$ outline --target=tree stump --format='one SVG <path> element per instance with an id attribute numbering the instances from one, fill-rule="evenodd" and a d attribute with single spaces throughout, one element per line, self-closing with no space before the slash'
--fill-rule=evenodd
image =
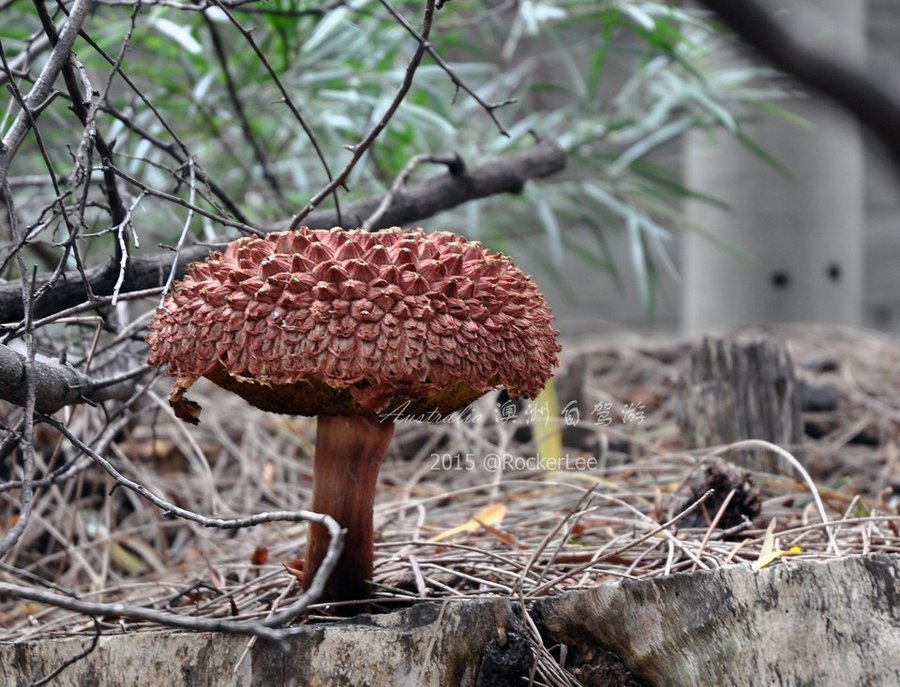
<path id="1" fill-rule="evenodd" d="M 424 603 L 396 613 L 355 618 L 328 624 L 303 626 L 289 641 L 289 650 L 264 640 L 250 644 L 247 637 L 211 633 L 161 632 L 138 632 L 102 635 L 95 649 L 65 668 L 50 684 L 55 687 L 119 687 L 138 684 L 144 687 L 331 687 L 335 685 L 422 687 L 478 687 L 483 684 L 504 687 L 521 684 L 520 677 L 529 673 L 534 658 L 520 619 L 509 600 L 496 599 L 458 602 Z M 83 637 L 0 644 L 0 685 L 28 685 L 78 656 L 91 645 L 91 637 Z"/>
<path id="2" fill-rule="evenodd" d="M 880 553 L 825 561 L 782 562 L 757 572 L 746 564 L 644 580 L 622 580 L 535 601 L 530 614 L 545 643 L 585 687 L 664 687 L 792 685 L 894 687 L 900 683 L 900 555 Z M 333 685 L 417 687 L 510 687 L 527 683 L 537 657 L 515 602 L 500 598 L 425 603 L 400 612 L 299 628 L 286 653 L 276 644 L 211 633 L 141 632 L 102 635 L 95 650 L 65 668 L 50 684 L 56 687 L 143 685 L 149 687 L 329 687 Z M 26 685 L 60 667 L 90 646 L 89 636 L 0 644 L 0 685 Z"/>
<path id="3" fill-rule="evenodd" d="M 689 448 L 706 448 L 748 439 L 762 439 L 785 448 L 802 461 L 799 451 L 803 438 L 800 397 L 792 359 L 785 341 L 768 337 L 759 337 L 746 341 L 731 341 L 720 338 L 707 337 L 692 351 L 689 368 L 680 380 L 677 391 L 676 418 Z M 791 468 L 783 459 L 770 453 L 755 451 L 741 451 L 730 454 L 728 459 L 749 468 L 764 468 L 790 472 Z"/>
<path id="4" fill-rule="evenodd" d="M 784 563 L 756 572 L 747 564 L 715 570 L 683 573 L 646 580 L 623 580 L 537 602 L 531 615 L 545 632 L 545 645 L 557 643 L 576 651 L 585 647 L 599 647 L 620 657 L 627 668 L 654 687 L 695 687 L 699 685 L 727 685 L 731 687 L 790 685 L 894 687 L 900 683 L 900 612 L 896 603 L 900 581 L 900 557 L 890 554 L 879 554 L 816 562 L 808 561 Z"/>

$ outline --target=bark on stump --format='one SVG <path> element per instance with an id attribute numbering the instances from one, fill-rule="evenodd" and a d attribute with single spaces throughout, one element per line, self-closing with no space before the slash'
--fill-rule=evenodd
<path id="1" fill-rule="evenodd" d="M 894 687 L 900 683 L 900 555 L 877 554 L 823 562 L 784 562 L 758 572 L 745 565 L 646 580 L 624 580 L 535 602 L 531 613 L 546 646 L 563 657 L 586 687 L 617 685 L 665 687 L 790 685 Z M 353 685 L 427 687 L 434 685 L 503 687 L 524 684 L 535 656 L 514 603 L 499 599 L 422 604 L 401 612 L 302 628 L 285 653 L 279 646 L 259 640 L 248 649 L 248 638 L 208 633 L 151 632 L 102 636 L 95 651 L 65 669 L 51 685 L 111 687 L 139 684 L 145 687 L 264 687 Z M 0 685 L 26 685 L 46 675 L 90 645 L 90 637 L 0 644 Z M 621 675 L 620 682 L 609 682 L 609 675 Z"/>
<path id="2" fill-rule="evenodd" d="M 533 660 L 520 619 L 507 599 L 468 602 L 424 603 L 400 612 L 375 616 L 363 616 L 323 625 L 301 627 L 285 652 L 279 645 L 260 640 L 250 645 L 246 636 L 166 631 L 103 635 L 94 651 L 65 669 L 50 685 L 54 687 L 119 687 L 134 685 L 151 687 L 331 687 L 342 684 L 357 687 L 470 687 L 483 684 L 520 685 L 520 676 L 528 674 Z M 91 645 L 91 637 L 83 637 L 0 645 L 0 685 L 26 685 L 47 675 Z"/>
<path id="3" fill-rule="evenodd" d="M 676 416 L 688 448 L 708 448 L 747 439 L 761 439 L 784 447 L 802 462 L 800 451 L 803 435 L 800 396 L 792 359 L 785 341 L 768 337 L 760 337 L 747 341 L 731 341 L 719 338 L 707 337 L 692 351 L 689 368 L 679 382 L 676 397 Z M 742 451 L 729 454 L 728 459 L 751 469 L 778 469 L 783 472 L 791 472 L 791 467 L 779 457 L 759 451 Z"/>
<path id="4" fill-rule="evenodd" d="M 877 554 L 819 562 L 790 562 L 756 572 L 747 564 L 717 570 L 678 574 L 646 581 L 626 580 L 536 603 L 534 614 L 547 631 L 546 645 L 558 642 L 569 647 L 588 646 L 601 647 L 620 656 L 629 669 L 656 687 L 696 687 L 700 685 L 726 685 L 733 687 L 801 686 L 836 687 L 863 685 L 870 687 L 894 687 L 900 684 L 900 555 Z"/>

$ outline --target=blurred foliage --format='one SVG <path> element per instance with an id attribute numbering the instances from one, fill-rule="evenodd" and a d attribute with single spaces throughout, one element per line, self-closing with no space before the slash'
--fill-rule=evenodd
<path id="1" fill-rule="evenodd" d="M 679 201 L 692 193 L 679 183 L 677 143 L 689 131 L 724 128 L 743 139 L 740 121 L 760 103 L 769 104 L 780 95 L 761 72 L 733 59 L 720 32 L 696 11 L 648 0 L 451 0 L 437 13 L 431 42 L 460 78 L 487 102 L 517 99 L 496 112 L 510 136 L 504 137 L 476 101 L 456 89 L 447 74 L 427 57 L 417 72 L 412 91 L 378 141 L 356 169 L 342 197 L 347 201 L 386 190 L 403 165 L 416 153 L 458 152 L 471 164 L 533 143 L 535 137 L 558 139 L 571 156 L 567 173 L 533 184 L 519 197 L 493 198 L 463 207 L 427 224 L 479 237 L 501 249 L 529 233 L 545 233 L 547 253 L 538 257 L 552 270 L 568 250 L 619 280 L 621 268 L 610 256 L 608 231 L 626 232 L 631 250 L 631 267 L 650 310 L 660 269 L 672 269 L 669 253 L 670 230 L 680 222 Z M 75 50 L 96 91 L 109 93 L 97 116 L 97 130 L 116 143 L 117 166 L 149 187 L 185 198 L 185 171 L 166 147 L 184 147 L 252 222 L 264 224 L 289 217 L 328 181 L 320 161 L 259 57 L 223 11 L 213 3 L 105 1 L 97 5 Z M 248 29 L 307 121 L 334 172 L 348 160 L 347 147 L 357 143 L 377 120 L 396 91 L 417 42 L 376 0 L 325 3 L 306 0 L 230 3 L 234 18 Z M 47 173 L 33 136 L 10 169 L 20 214 L 29 225 L 62 242 L 67 235 L 50 208 L 55 193 L 48 183 L 26 183 Z M 78 155 L 83 135 L 64 95 L 53 100 L 40 119 L 40 134 L 62 188 L 77 199 L 80 186 Z M 135 224 L 140 240 L 172 242 L 185 218 L 185 207 L 148 195 L 135 207 Z M 10 62 L 42 33 L 33 5 L 25 0 L 5 0 L 0 40 Z M 85 209 L 85 255 L 112 244 L 94 162 L 93 204 Z M 192 228 L 208 241 L 224 232 L 214 221 L 197 217 Z M 227 84 L 226 67 L 259 148 L 255 152 Z M 422 3 L 404 2 L 395 5 L 415 27 L 421 22 Z M 575 225 L 586 228 L 594 240 L 573 239 L 566 228 Z M 205 206 L 229 214 L 206 192 Z M 138 188 L 126 185 L 126 205 L 137 198 Z M 11 100 L 4 106 L 3 131 L 10 125 Z M 226 60 L 216 52 L 212 34 L 218 34 Z M 127 44 L 118 75 L 111 69 Z"/>

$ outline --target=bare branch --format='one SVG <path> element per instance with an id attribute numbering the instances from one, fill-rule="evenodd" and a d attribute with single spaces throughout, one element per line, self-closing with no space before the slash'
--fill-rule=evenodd
<path id="1" fill-rule="evenodd" d="M 290 7 L 282 8 L 259 4 L 259 0 L 233 0 L 219 3 L 214 0 L 205 0 L 201 2 L 191 3 L 172 0 L 143 0 L 142 4 L 148 8 L 161 7 L 166 7 L 186 12 L 204 12 L 210 8 L 222 6 L 248 14 L 254 14 L 266 16 L 287 17 L 321 16 L 336 7 L 344 4 L 344 0 L 333 0 L 318 7 L 305 9 Z M 98 4 L 113 7 L 124 6 L 128 7 L 132 5 L 133 0 L 98 0 Z"/>
<path id="2" fill-rule="evenodd" d="M 426 0 L 421 30 L 417 47 L 407 66 L 401 85 L 382 117 L 362 140 L 352 148 L 351 158 L 337 176 L 308 202 L 307 206 L 292 218 L 289 228 L 298 228 L 304 220 L 322 201 L 327 196 L 335 192 L 339 187 L 344 186 L 352 171 L 393 117 L 411 87 L 416 72 L 426 51 L 427 41 L 432 27 L 435 8 L 435 0 Z"/>
<path id="3" fill-rule="evenodd" d="M 470 201 L 504 193 L 520 193 L 529 179 L 543 178 L 561 171 L 566 166 L 566 154 L 555 142 L 545 141 L 527 150 L 489 161 L 458 174 L 442 174 L 402 189 L 395 193 L 388 209 L 381 218 L 382 226 L 404 225 L 421 220 Z M 121 294 L 162 286 L 166 281 L 173 263 L 171 252 L 147 256 L 133 256 L 121 288 Z M 55 285 L 47 289 L 35 305 L 35 317 L 44 317 L 84 303 L 88 299 L 85 285 L 76 273 L 66 273 Z M 98 304 L 110 302 L 105 296 L 112 293 L 119 274 L 119 263 L 111 262 L 86 271 L 86 275 L 93 293 L 98 295 Z M 19 289 L 14 284 L 0 284 L 0 322 L 17 323 L 24 317 Z M 344 225 L 350 227 L 361 226 L 365 219 L 373 214 L 383 199 L 382 195 L 352 204 L 343 211 Z M 203 259 L 209 254 L 209 247 L 193 246 L 180 250 L 174 269 L 175 278 L 183 276 L 189 264 Z M 332 209 L 311 213 L 304 222 L 311 227 L 330 227 L 338 224 L 338 217 Z M 37 287 L 47 282 L 43 277 L 37 277 Z M 282 230 L 287 226 L 281 225 L 273 229 Z"/>
<path id="4" fill-rule="evenodd" d="M 383 198 L 375 210 L 361 225 L 361 229 L 370 230 L 378 226 L 380 221 L 398 193 L 407 182 L 411 175 L 418 166 L 425 163 L 442 164 L 446 165 L 450 174 L 455 176 L 461 174 L 465 171 L 465 165 L 459 154 L 447 155 L 419 154 L 412 157 L 398 174 L 388 192 Z"/>
<path id="5" fill-rule="evenodd" d="M 112 305 L 114 297 L 117 301 L 126 300 L 134 300 L 156 295 L 161 291 L 161 287 L 154 287 L 149 289 L 130 291 L 124 294 L 105 296 L 96 296 L 92 299 L 86 300 L 68 308 L 53 313 L 34 321 L 34 328 L 37 329 L 53 322 L 65 322 L 67 317 L 97 309 L 105 305 Z M 12 340 L 21 335 L 25 323 L 6 325 L 7 333 L 4 341 Z"/>
<path id="6" fill-rule="evenodd" d="M 47 35 L 41 35 L 33 40 L 29 41 L 25 49 L 20 52 L 14 59 L 10 61 L 7 68 L 0 72 L 0 86 L 6 83 L 10 80 L 11 76 L 16 74 L 27 67 L 30 62 L 50 47 L 50 43 Z"/>
<path id="7" fill-rule="evenodd" d="M 99 621 L 93 615 L 91 617 L 94 623 L 94 631 L 91 643 L 86 647 L 74 655 L 68 658 L 60 665 L 44 677 L 31 683 L 28 687 L 41 687 L 50 683 L 69 667 L 75 664 L 88 656 L 97 648 L 101 634 L 101 626 Z"/>
<path id="8" fill-rule="evenodd" d="M 6 179 L 10 163 L 24 140 L 30 125 L 31 112 L 25 110 L 35 110 L 49 96 L 54 82 L 69 58 L 71 48 L 93 4 L 93 0 L 75 0 L 70 14 L 59 33 L 58 41 L 29 93 L 25 98 L 26 109 L 21 109 L 0 145 L 0 184 Z"/>
<path id="9" fill-rule="evenodd" d="M 506 193 L 520 193 L 528 180 L 546 177 L 562 171 L 566 167 L 567 157 L 565 152 L 555 141 L 544 141 L 527 150 L 491 160 L 475 167 L 465 166 L 465 171 L 453 173 L 455 170 L 400 189 L 394 193 L 390 206 L 379 222 L 383 226 L 403 225 L 420 220 L 471 201 Z M 385 196 L 378 196 L 352 205 L 344 211 L 345 227 L 359 227 L 377 208 Z M 334 213 L 319 212 L 307 217 L 305 224 L 314 227 L 331 227 L 336 219 Z"/>
<path id="10" fill-rule="evenodd" d="M 160 296 L 159 306 L 162 307 L 166 296 L 170 289 L 176 277 L 176 272 L 178 263 L 178 259 L 193 218 L 193 211 L 189 208 L 186 218 L 183 224 L 182 229 L 175 247 L 175 257 Z M 189 158 L 188 162 L 189 172 L 189 201 L 193 206 L 195 191 L 195 182 L 193 158 Z"/>
<path id="11" fill-rule="evenodd" d="M 258 636 L 271 641 L 281 641 L 294 634 L 289 630 L 272 629 L 261 622 L 201 618 L 182 615 L 173 612 L 119 603 L 99 603 L 86 601 L 56 593 L 4 582 L 0 582 L 0 592 L 16 597 L 80 613 L 85 615 L 118 618 L 155 623 L 160 625 L 203 632 L 217 632 L 225 634 L 237 634 Z"/>
<path id="12" fill-rule="evenodd" d="M 34 494 L 32 481 L 35 473 L 34 420 L 37 384 L 33 327 L 33 279 L 29 277 L 22 254 L 18 252 L 17 259 L 21 283 L 21 296 L 25 318 L 25 330 L 26 356 L 21 357 L 21 372 L 16 391 L 22 395 L 22 405 L 25 409 L 19 443 L 22 456 L 22 485 L 19 509 L 19 519 L 4 535 L 0 543 L 0 559 L 18 542 L 27 526 L 32 511 Z M 7 211 L 12 242 L 21 241 L 20 230 L 10 189 L 4 178 L 0 183 L 0 188 Z"/>
<path id="13" fill-rule="evenodd" d="M 801 40 L 787 31 L 755 0 L 700 0 L 701 4 L 710 9 L 743 40 L 779 68 L 847 110 L 863 125 L 875 134 L 888 151 L 898 169 L 900 169 L 900 98 L 885 91 L 884 84 L 862 69 L 838 60 L 823 51 L 805 46 Z"/>
<path id="14" fill-rule="evenodd" d="M 72 110 L 83 126 L 86 143 L 96 145 L 102 160 L 104 183 L 103 187 L 109 203 L 110 215 L 114 224 L 122 224 L 126 215 L 125 207 L 117 188 L 115 176 L 111 169 L 113 157 L 111 148 L 96 128 L 95 118 L 99 95 L 92 87 L 86 70 L 78 64 L 84 90 L 82 94 L 76 69 L 77 61 L 69 54 L 61 69 L 72 104 Z M 58 44 L 59 38 L 43 0 L 32 0 L 45 32 L 54 47 Z M 129 32 L 117 62 L 121 62 L 131 35 Z M 86 187 L 90 178 L 89 168 L 86 172 Z"/>
<path id="15" fill-rule="evenodd" d="M 106 400 L 129 398 L 134 389 L 132 379 L 145 373 L 150 368 L 141 368 L 115 380 L 98 380 L 90 378 L 71 368 L 49 363 L 34 362 L 31 367 L 30 378 L 33 382 L 35 394 L 34 406 L 39 412 L 52 413 L 68 405 L 86 401 L 98 402 Z M 5 345 L 0 345 L 0 398 L 16 405 L 26 407 L 28 402 L 28 373 L 27 358 Z"/>
<path id="16" fill-rule="evenodd" d="M 232 220 L 224 216 L 217 214 L 183 199 L 175 194 L 165 192 L 151 187 L 139 179 L 125 172 L 119 168 L 113 167 L 115 174 L 142 191 L 149 195 L 160 198 L 192 210 L 196 213 L 224 225 L 234 227 L 249 233 L 260 233 L 256 227 L 246 223 Z"/>
<path id="17" fill-rule="evenodd" d="M 329 181 L 333 183 L 332 173 L 329 165 L 318 141 L 308 124 L 270 63 L 264 52 L 260 48 L 250 32 L 238 21 L 226 4 L 219 0 L 210 0 L 222 10 L 248 43 L 266 69 L 269 75 L 281 94 L 285 103 L 298 123 L 301 127 L 312 145 Z M 337 211 L 340 216 L 340 205 L 337 190 L 339 184 L 333 184 L 332 191 Z"/>
<path id="18" fill-rule="evenodd" d="M 100 108 L 116 118 L 128 128 L 153 145 L 171 156 L 180 164 L 185 165 L 191 154 L 186 144 L 164 118 L 159 110 L 140 88 L 123 69 L 119 60 L 115 60 L 86 33 L 82 31 L 81 36 L 113 69 L 110 78 L 117 73 L 134 93 L 155 117 L 171 138 L 172 142 L 164 142 L 139 126 L 130 118 L 116 110 L 108 102 Z M 195 163 L 197 178 L 207 185 L 215 196 L 238 221 L 248 225 L 249 221 L 224 190 L 209 178 L 205 171 L 195 158 Z M 146 3 L 135 3 L 129 33 L 133 33 L 138 10 Z"/>
<path id="19" fill-rule="evenodd" d="M 344 531 L 334 519 L 326 515 L 304 510 L 265 512 L 242 518 L 228 519 L 208 517 L 178 506 L 159 497 L 144 486 L 125 477 L 108 461 L 75 436 L 65 425 L 45 415 L 42 420 L 56 429 L 75 447 L 88 456 L 114 479 L 117 484 L 136 493 L 162 510 L 166 516 L 183 518 L 209 528 L 235 530 L 273 522 L 310 522 L 324 526 L 328 531 L 330 538 L 328 550 L 322 564 L 305 592 L 286 608 L 258 622 L 225 620 L 187 617 L 174 613 L 142 607 L 128 606 L 124 604 L 95 604 L 81 601 L 62 595 L 0 582 L 0 590 L 19 597 L 39 601 L 90 615 L 108 615 L 124 617 L 193 630 L 255 635 L 277 641 L 285 638 L 291 634 L 290 630 L 279 631 L 275 629 L 286 625 L 294 620 L 319 598 L 343 548 Z"/>
<path id="20" fill-rule="evenodd" d="M 496 110 L 516 102 L 513 97 L 500 102 L 488 103 L 482 98 L 461 79 L 452 68 L 437 52 L 424 36 L 419 33 L 393 5 L 386 0 L 380 0 L 381 3 L 395 19 L 399 23 L 423 46 L 430 56 L 447 75 L 451 80 L 457 91 L 462 90 L 466 93 L 486 112 L 502 135 L 509 139 L 510 135 L 496 117 Z M 437 4 L 437 10 L 441 9 L 442 4 Z"/>
<path id="21" fill-rule="evenodd" d="M 264 179 L 271 187 L 284 213 L 290 211 L 286 204 L 284 194 L 277 177 L 273 172 L 263 143 L 259 141 L 246 114 L 244 106 L 228 65 L 228 56 L 219 32 L 214 22 L 208 15 L 204 14 L 204 18 L 211 38 L 216 57 L 224 79 L 227 93 L 245 140 L 249 144 Z"/>

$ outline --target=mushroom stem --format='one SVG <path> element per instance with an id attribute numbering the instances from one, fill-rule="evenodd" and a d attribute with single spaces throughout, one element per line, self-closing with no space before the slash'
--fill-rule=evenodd
<path id="1" fill-rule="evenodd" d="M 325 587 L 325 601 L 336 602 L 369 598 L 373 567 L 373 506 L 379 468 L 394 432 L 394 422 L 383 421 L 376 417 L 323 415 L 318 417 L 314 472 L 312 510 L 332 516 L 346 531 L 343 551 Z M 311 523 L 304 569 L 305 584 L 308 586 L 323 560 L 330 544 L 327 529 L 321 525 Z M 337 606 L 337 613 L 351 615 L 361 610 L 359 606 Z"/>

